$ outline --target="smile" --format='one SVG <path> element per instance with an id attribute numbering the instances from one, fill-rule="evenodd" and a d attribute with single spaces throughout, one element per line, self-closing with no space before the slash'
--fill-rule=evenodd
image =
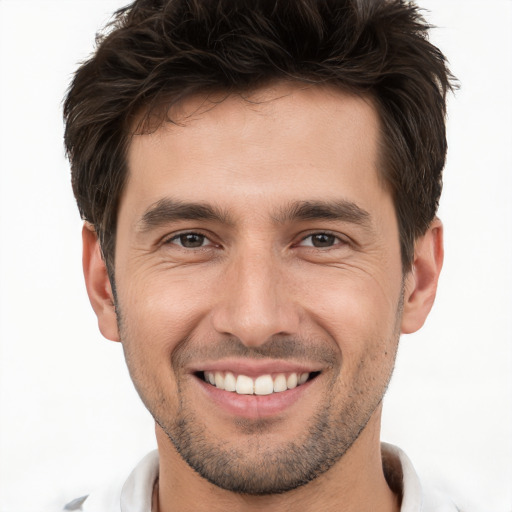
<path id="1" fill-rule="evenodd" d="M 313 398 L 312 389 L 316 389 L 324 370 L 317 364 L 304 365 L 280 360 L 272 361 L 263 361 L 232 359 L 228 360 L 203 362 L 202 368 L 192 368 L 192 374 L 202 393 L 199 395 L 205 398 L 203 414 L 207 409 L 213 414 L 217 414 L 219 410 L 228 415 L 230 422 L 234 418 L 243 418 L 251 420 L 258 420 L 272 417 L 276 418 L 283 414 L 299 401 L 306 400 L 310 408 L 317 398 Z"/>
<path id="2" fill-rule="evenodd" d="M 293 389 L 305 383 L 316 376 L 319 372 L 307 372 L 301 373 L 293 372 L 285 374 L 281 373 L 273 375 L 269 374 L 264 374 L 254 378 L 242 374 L 236 375 L 232 372 L 208 371 L 203 371 L 202 376 L 204 381 L 219 389 L 241 395 L 268 395 L 282 392 Z"/>

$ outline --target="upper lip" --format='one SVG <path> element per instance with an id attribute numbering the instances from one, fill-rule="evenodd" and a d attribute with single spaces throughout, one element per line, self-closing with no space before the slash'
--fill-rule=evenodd
<path id="1" fill-rule="evenodd" d="M 322 371 L 322 369 L 319 365 L 314 363 L 308 364 L 282 360 L 236 359 L 224 359 L 213 361 L 206 361 L 196 364 L 191 367 L 191 373 L 210 371 L 208 372 L 230 372 L 245 375 L 249 377 L 254 377 L 267 374 L 290 373 L 309 373 Z"/>

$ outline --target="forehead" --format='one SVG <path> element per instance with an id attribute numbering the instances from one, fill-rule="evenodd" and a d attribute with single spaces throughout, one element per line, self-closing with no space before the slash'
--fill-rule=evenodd
<path id="1" fill-rule="evenodd" d="M 221 196 L 224 202 L 228 199 L 224 193 L 227 186 L 235 199 L 237 194 L 243 200 L 251 197 L 270 198 L 279 190 L 283 200 L 303 199 L 304 195 L 325 197 L 328 193 L 339 198 L 348 182 L 344 177 L 350 177 L 350 188 L 363 194 L 371 184 L 375 190 L 380 182 L 377 171 L 379 122 L 376 110 L 369 98 L 352 95 L 330 87 L 283 83 L 279 83 L 244 94 L 215 93 L 194 96 L 174 106 L 169 112 L 170 122 L 163 123 L 158 129 L 133 137 L 128 152 L 128 178 L 124 196 L 134 193 L 145 202 L 154 202 L 168 195 L 189 200 L 215 200 Z M 333 189 L 335 179 L 340 179 L 340 189 Z"/>

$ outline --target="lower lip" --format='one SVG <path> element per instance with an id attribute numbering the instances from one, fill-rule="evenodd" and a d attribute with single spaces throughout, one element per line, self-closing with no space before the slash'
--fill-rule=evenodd
<path id="1" fill-rule="evenodd" d="M 307 391 L 316 378 L 292 389 L 267 395 L 244 395 L 219 389 L 197 377 L 195 378 L 209 399 L 229 414 L 248 419 L 254 419 L 267 418 L 278 415 L 290 407 L 300 399 Z"/>

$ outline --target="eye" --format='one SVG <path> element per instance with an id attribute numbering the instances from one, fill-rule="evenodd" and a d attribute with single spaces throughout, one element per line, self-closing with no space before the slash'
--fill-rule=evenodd
<path id="1" fill-rule="evenodd" d="M 182 233 L 171 238 L 166 243 L 174 244 L 187 249 L 192 249 L 199 248 L 211 245 L 210 240 L 206 236 L 199 233 L 187 232 L 189 233 Z"/>
<path id="2" fill-rule="evenodd" d="M 303 238 L 299 244 L 301 246 L 320 248 L 328 248 L 344 242 L 340 238 L 332 234 L 328 233 L 315 233 Z"/>

